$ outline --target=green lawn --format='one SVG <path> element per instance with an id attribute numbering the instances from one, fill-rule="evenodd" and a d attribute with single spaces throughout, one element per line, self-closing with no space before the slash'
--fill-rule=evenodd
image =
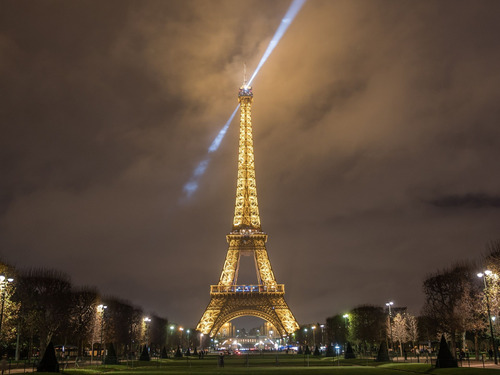
<path id="1" fill-rule="evenodd" d="M 148 362 L 140 362 L 136 361 L 113 366 L 101 366 L 89 368 L 67 369 L 62 372 L 69 375 L 156 375 L 165 374 L 169 375 L 182 374 L 226 374 L 265 375 L 306 374 L 317 375 L 328 374 L 339 375 L 343 374 L 350 375 L 383 375 L 390 374 L 394 375 L 417 374 L 446 375 L 450 374 L 467 375 L 479 374 L 484 375 L 493 374 L 500 375 L 500 371 L 496 369 L 471 368 L 435 369 L 430 364 L 416 363 L 392 363 L 380 364 L 370 360 L 359 359 L 334 361 L 330 358 L 316 358 L 312 356 L 308 360 L 302 356 L 294 355 L 268 355 L 233 356 L 225 356 L 224 361 L 224 368 L 217 367 L 217 356 L 208 356 L 201 360 L 195 357 L 179 359 L 155 360 Z"/>

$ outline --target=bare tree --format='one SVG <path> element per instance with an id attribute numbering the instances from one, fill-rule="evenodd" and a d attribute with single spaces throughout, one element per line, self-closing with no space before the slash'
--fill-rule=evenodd
<path id="1" fill-rule="evenodd" d="M 410 314 L 407 314 L 406 316 L 407 330 L 408 334 L 408 338 L 412 343 L 412 347 L 415 348 L 415 343 L 418 342 L 419 338 L 418 319 L 414 316 Z"/>
<path id="2" fill-rule="evenodd" d="M 456 341 L 456 334 L 463 331 L 462 305 L 461 301 L 468 285 L 473 278 L 473 273 L 470 264 L 463 263 L 457 265 L 450 269 L 446 269 L 440 272 L 430 275 L 424 282 L 423 288 L 426 298 L 423 310 L 425 315 L 431 318 L 439 331 L 450 334 L 451 344 L 451 351 L 455 355 Z"/>
<path id="3" fill-rule="evenodd" d="M 32 329 L 32 333 L 38 333 L 40 341 L 40 351 L 43 353 L 47 345 L 55 334 L 66 328 L 69 321 L 71 298 L 71 284 L 69 276 L 58 271 L 47 269 L 31 269 L 21 275 L 17 290 L 17 296 L 22 305 L 20 313 L 21 317 L 26 324 Z"/>
<path id="4" fill-rule="evenodd" d="M 96 289 L 87 287 L 74 291 L 71 295 L 70 320 L 70 328 L 73 338 L 73 342 L 77 344 L 79 356 L 83 355 L 83 348 L 85 343 L 89 343 L 92 339 L 94 329 L 94 325 L 96 317 L 96 309 L 98 298 L 98 294 Z"/>
<path id="5" fill-rule="evenodd" d="M 409 336 L 407 330 L 407 323 L 405 315 L 398 313 L 395 317 L 393 321 L 393 338 L 397 341 L 399 341 L 400 349 L 401 356 L 403 356 L 403 345 L 409 340 Z"/>

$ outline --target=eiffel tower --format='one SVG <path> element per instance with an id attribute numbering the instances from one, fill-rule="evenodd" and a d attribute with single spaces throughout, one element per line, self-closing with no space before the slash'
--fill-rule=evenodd
<path id="1" fill-rule="evenodd" d="M 210 287 L 210 295 L 211 299 L 196 329 L 202 333 L 211 337 L 215 336 L 222 326 L 233 319 L 244 316 L 254 316 L 264 319 L 273 325 L 282 337 L 291 334 L 297 330 L 299 326 L 284 298 L 285 289 L 283 284 L 277 283 L 269 260 L 265 244 L 267 240 L 267 234 L 262 231 L 258 207 L 255 173 L 251 116 L 251 106 L 253 99 L 252 88 L 244 84 L 239 90 L 238 99 L 240 106 L 240 125 L 238 167 L 235 211 L 232 230 L 226 237 L 229 247 L 220 278 L 219 283 Z M 237 285 L 240 257 L 242 256 L 254 256 L 257 274 L 257 285 Z"/>

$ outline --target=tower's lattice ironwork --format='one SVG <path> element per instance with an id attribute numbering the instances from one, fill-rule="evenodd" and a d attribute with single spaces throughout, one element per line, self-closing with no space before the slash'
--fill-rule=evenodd
<path id="1" fill-rule="evenodd" d="M 229 246 L 218 285 L 211 285 L 210 295 L 211 299 L 204 313 L 197 326 L 197 330 L 213 337 L 226 322 L 242 316 L 254 316 L 259 317 L 271 323 L 282 336 L 293 333 L 299 326 L 284 298 L 284 284 L 277 284 L 268 256 L 266 246 L 267 234 L 262 231 L 258 207 L 254 159 L 251 114 L 251 106 L 253 99 L 253 95 L 251 87 L 244 85 L 239 90 L 238 100 L 240 104 L 240 127 L 237 182 L 235 210 L 232 231 L 226 236 Z M 240 258 L 243 255 L 254 255 L 257 273 L 257 285 L 237 285 Z"/>

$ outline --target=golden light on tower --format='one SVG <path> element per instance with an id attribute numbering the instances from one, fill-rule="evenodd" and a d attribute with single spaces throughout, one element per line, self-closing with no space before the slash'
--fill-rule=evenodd
<path id="1" fill-rule="evenodd" d="M 226 237 L 229 246 L 224 264 L 218 284 L 210 287 L 211 300 L 197 326 L 197 330 L 212 337 L 230 320 L 243 316 L 254 316 L 264 319 L 275 327 L 277 332 L 282 336 L 293 333 L 299 326 L 284 299 L 285 288 L 283 284 L 277 284 L 268 256 L 265 244 L 267 240 L 267 234 L 262 231 L 258 205 L 255 171 L 251 114 L 251 107 L 253 100 L 252 88 L 244 84 L 239 90 L 238 100 L 240 104 L 240 121 L 238 167 L 235 207 L 232 230 Z M 239 265 L 241 255 L 254 255 L 257 272 L 257 285 L 238 285 L 237 281 Z"/>

